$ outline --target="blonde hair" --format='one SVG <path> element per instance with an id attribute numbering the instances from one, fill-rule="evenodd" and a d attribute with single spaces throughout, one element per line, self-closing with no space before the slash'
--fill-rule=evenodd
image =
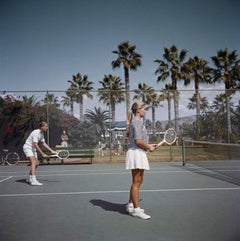
<path id="1" fill-rule="evenodd" d="M 141 102 L 134 102 L 132 105 L 131 109 L 128 112 L 127 124 L 126 131 L 126 137 L 129 137 L 130 133 L 130 124 L 132 120 L 133 116 L 135 116 L 137 112 L 137 110 L 145 106 L 145 103 Z"/>

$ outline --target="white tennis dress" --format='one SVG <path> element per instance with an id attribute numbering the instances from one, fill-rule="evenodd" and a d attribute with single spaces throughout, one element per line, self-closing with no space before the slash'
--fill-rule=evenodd
<path id="1" fill-rule="evenodd" d="M 150 169 L 146 151 L 138 146 L 137 146 L 135 141 L 136 139 L 140 139 L 144 141 L 146 143 L 148 143 L 148 137 L 147 132 L 142 119 L 134 117 L 130 125 L 129 148 L 126 154 L 126 159 L 125 163 L 126 169 L 143 169 L 148 170 Z"/>

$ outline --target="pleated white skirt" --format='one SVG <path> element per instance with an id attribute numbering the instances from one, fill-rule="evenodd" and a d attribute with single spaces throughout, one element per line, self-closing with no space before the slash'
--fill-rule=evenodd
<path id="1" fill-rule="evenodd" d="M 150 169 L 146 151 L 145 151 L 141 149 L 137 149 L 129 148 L 126 154 L 126 158 L 125 165 L 126 169 L 143 169 L 148 170 Z"/>

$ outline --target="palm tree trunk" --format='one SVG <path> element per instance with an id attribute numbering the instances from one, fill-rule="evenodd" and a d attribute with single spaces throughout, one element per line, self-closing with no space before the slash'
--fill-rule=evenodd
<path id="1" fill-rule="evenodd" d="M 171 102 L 170 93 L 168 89 L 168 95 L 167 99 L 168 107 L 168 128 L 170 128 L 171 124 Z"/>
<path id="2" fill-rule="evenodd" d="M 176 90 L 174 90 L 174 106 L 175 122 L 175 129 L 178 134 L 179 132 L 179 104 L 178 95 L 178 91 Z"/>
<path id="3" fill-rule="evenodd" d="M 80 113 L 79 118 L 80 122 L 83 122 L 84 121 L 83 114 L 83 103 L 79 103 L 79 111 Z"/>
<path id="4" fill-rule="evenodd" d="M 227 122 L 227 130 L 228 140 L 227 140 L 229 144 L 231 141 L 231 131 L 232 133 L 231 126 L 231 122 L 230 109 L 229 98 L 230 94 L 229 93 L 229 89 L 227 89 L 225 90 L 226 94 L 226 106 Z"/>
<path id="5" fill-rule="evenodd" d="M 156 134 L 156 127 L 155 114 L 155 107 L 152 107 L 152 122 L 153 136 L 157 135 Z"/>
<path id="6" fill-rule="evenodd" d="M 129 75 L 129 69 L 126 67 L 124 67 L 125 81 L 125 86 L 126 102 L 126 121 L 128 117 L 128 112 L 130 108 L 130 90 Z"/>
<path id="7" fill-rule="evenodd" d="M 112 102 L 111 107 L 112 121 L 115 122 L 116 120 L 115 114 L 116 116 L 115 111 L 116 113 L 115 108 L 115 104 L 113 103 Z"/>

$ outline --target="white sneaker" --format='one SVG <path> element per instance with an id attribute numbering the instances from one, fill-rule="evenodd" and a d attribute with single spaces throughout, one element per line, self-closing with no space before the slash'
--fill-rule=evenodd
<path id="1" fill-rule="evenodd" d="M 36 186 L 42 186 L 43 184 L 39 182 L 39 181 L 35 179 L 36 180 L 32 180 L 31 185 Z"/>
<path id="2" fill-rule="evenodd" d="M 132 215 L 132 216 L 137 217 L 141 219 L 147 220 L 151 218 L 151 216 L 144 213 L 145 212 L 140 209 L 140 208 L 136 208 L 135 210 L 134 208 L 134 211 Z"/>
<path id="3" fill-rule="evenodd" d="M 31 184 L 32 180 L 33 182 L 32 176 L 30 176 L 26 179 L 26 183 Z"/>
<path id="4" fill-rule="evenodd" d="M 126 205 L 126 212 L 130 214 L 131 215 L 132 215 L 134 211 L 134 207 L 133 203 L 129 203 L 127 204 Z M 144 211 L 145 210 L 140 208 L 140 209 L 143 213 Z"/>

